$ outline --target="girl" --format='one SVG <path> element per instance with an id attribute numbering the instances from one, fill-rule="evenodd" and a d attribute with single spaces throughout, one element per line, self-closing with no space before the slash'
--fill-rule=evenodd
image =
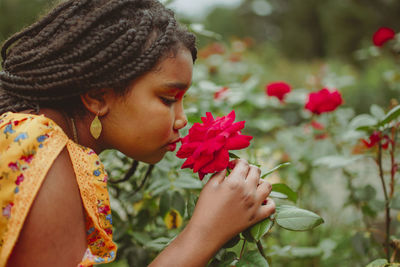
<path id="1" fill-rule="evenodd" d="M 177 24 L 172 12 L 155 0 L 70 0 L 62 3 L 39 21 L 8 39 L 1 49 L 3 71 L 0 72 L 0 173 L 0 266 L 89 266 L 112 261 L 115 257 L 116 247 L 112 240 L 112 221 L 106 184 L 107 176 L 97 155 L 106 149 L 116 149 L 136 160 L 154 164 L 161 160 L 166 152 L 174 150 L 179 137 L 179 131 L 188 123 L 183 108 L 183 95 L 190 86 L 193 66 L 196 57 L 195 36 Z M 152 262 L 150 266 L 204 266 L 225 242 L 246 228 L 272 214 L 276 206 L 271 199 L 265 206 L 260 204 L 269 196 L 271 185 L 260 181 L 260 170 L 243 160 L 237 160 L 231 174 L 226 177 L 226 172 L 217 173 L 203 188 L 192 218 L 180 235 Z"/>

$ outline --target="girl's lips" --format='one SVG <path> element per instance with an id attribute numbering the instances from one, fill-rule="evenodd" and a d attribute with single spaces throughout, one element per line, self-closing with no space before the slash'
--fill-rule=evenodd
<path id="1" fill-rule="evenodd" d="M 167 150 L 170 151 L 174 151 L 176 148 L 176 143 L 177 143 L 181 140 L 179 137 L 179 139 L 175 141 L 168 144 L 167 146 Z"/>
<path id="2" fill-rule="evenodd" d="M 167 145 L 167 150 L 172 152 L 173 151 L 176 149 L 176 141 L 175 143 L 171 143 Z"/>

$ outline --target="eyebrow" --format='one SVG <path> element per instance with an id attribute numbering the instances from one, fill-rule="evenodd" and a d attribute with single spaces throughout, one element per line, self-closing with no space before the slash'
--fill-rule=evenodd
<path id="1" fill-rule="evenodd" d="M 175 89 L 184 90 L 188 89 L 192 84 L 189 84 L 177 82 L 174 82 L 170 83 L 166 83 L 165 86 L 167 88 Z"/>

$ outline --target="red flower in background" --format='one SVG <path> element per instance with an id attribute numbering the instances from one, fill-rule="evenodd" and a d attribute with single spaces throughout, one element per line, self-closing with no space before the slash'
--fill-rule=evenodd
<path id="1" fill-rule="evenodd" d="M 221 100 L 226 98 L 228 94 L 229 90 L 229 88 L 228 87 L 224 87 L 214 93 L 214 99 L 217 100 Z"/>
<path id="2" fill-rule="evenodd" d="M 315 130 L 323 130 L 325 129 L 324 125 L 323 125 L 320 123 L 314 120 L 312 120 L 310 124 Z"/>
<path id="3" fill-rule="evenodd" d="M 375 32 L 372 39 L 375 46 L 381 47 L 382 46 L 388 41 L 395 38 L 395 32 L 393 29 L 386 27 L 381 27 Z"/>
<path id="4" fill-rule="evenodd" d="M 315 114 L 320 114 L 325 112 L 329 112 L 333 111 L 344 102 L 343 101 L 341 94 L 336 90 L 330 91 L 329 90 L 325 88 L 317 92 L 310 93 L 309 96 L 308 102 L 306 103 L 305 108 L 309 110 Z"/>
<path id="5" fill-rule="evenodd" d="M 381 140 L 384 140 L 383 144 L 382 142 L 382 147 L 383 149 L 387 149 L 389 145 L 390 141 L 389 137 L 386 135 L 382 137 L 381 132 L 377 131 L 375 131 L 369 136 L 368 140 L 364 139 L 361 139 L 361 140 L 367 148 L 371 148 L 378 144 Z"/>
<path id="6" fill-rule="evenodd" d="M 181 168 L 192 168 L 194 173 L 198 172 L 201 181 L 205 175 L 204 174 L 218 172 L 224 170 L 229 165 L 229 150 L 236 150 L 245 148 L 249 146 L 252 136 L 242 135 L 241 131 L 244 127 L 245 121 L 235 122 L 235 112 L 233 111 L 226 116 L 213 118 L 212 114 L 209 112 L 206 113 L 206 117 L 201 118 L 203 123 L 195 123 L 189 131 L 188 135 L 181 139 L 182 145 L 177 153 L 178 158 L 187 158 Z"/>
<path id="7" fill-rule="evenodd" d="M 291 90 L 291 89 L 290 85 L 284 82 L 271 82 L 273 83 L 269 83 L 266 87 L 266 93 L 268 96 L 272 96 L 276 97 L 282 102 L 283 102 L 285 95 L 289 93 Z"/>

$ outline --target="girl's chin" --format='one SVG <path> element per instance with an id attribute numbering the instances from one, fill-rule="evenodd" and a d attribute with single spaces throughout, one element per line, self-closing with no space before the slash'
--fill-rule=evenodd
<path id="1" fill-rule="evenodd" d="M 141 158 L 137 157 L 131 157 L 138 161 L 143 162 L 149 164 L 155 164 L 161 161 L 164 157 L 166 153 L 166 152 L 159 154 L 152 157 L 145 157 Z"/>

